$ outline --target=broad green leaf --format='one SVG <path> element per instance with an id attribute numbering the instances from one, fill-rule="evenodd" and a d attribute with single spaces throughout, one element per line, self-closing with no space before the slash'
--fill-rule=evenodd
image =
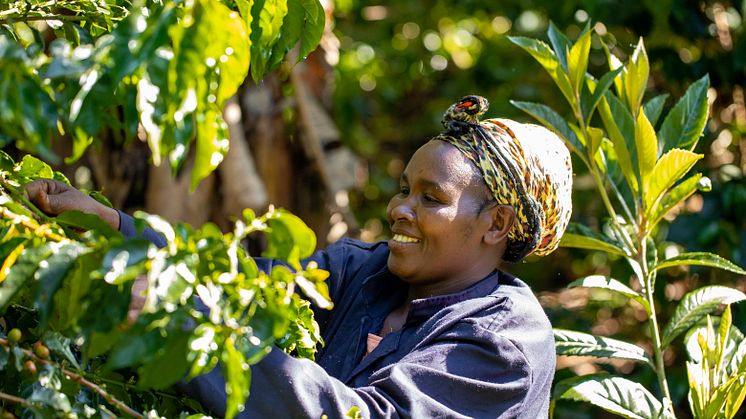
<path id="1" fill-rule="evenodd" d="M 306 18 L 306 12 L 300 0 L 287 0 L 288 11 L 284 19 L 279 39 L 273 48 L 267 70 L 271 71 L 279 65 L 288 51 L 295 46 L 302 34 Z"/>
<path id="2" fill-rule="evenodd" d="M 576 42 L 571 48 L 568 55 L 567 60 L 568 73 L 570 77 L 571 84 L 575 92 L 580 91 L 580 90 L 584 81 L 587 68 L 591 42 L 591 33 L 589 24 L 588 23 Z"/>
<path id="3" fill-rule="evenodd" d="M 54 218 L 55 222 L 61 225 L 87 231 L 90 230 L 94 230 L 99 233 L 108 238 L 117 237 L 121 236 L 121 233 L 115 230 L 98 216 L 75 210 L 73 211 L 65 211 Z"/>
<path id="4" fill-rule="evenodd" d="M 328 294 L 328 289 L 325 283 L 315 283 L 305 278 L 304 276 L 298 275 L 295 279 L 296 284 L 300 287 L 304 294 L 315 304 L 320 308 L 325 309 L 331 309 L 333 305 Z"/>
<path id="5" fill-rule="evenodd" d="M 586 375 L 561 381 L 555 385 L 553 399 L 562 399 L 588 402 L 605 410 L 623 417 L 633 419 L 655 419 L 661 416 L 663 408 L 661 402 L 654 397 L 645 387 L 638 383 L 621 377 L 593 375 Z"/>
<path id="6" fill-rule="evenodd" d="M 302 36 L 298 59 L 301 60 L 306 58 L 311 52 L 317 48 L 323 34 L 325 26 L 325 12 L 318 0 L 302 0 L 305 11 L 305 23 Z"/>
<path id="7" fill-rule="evenodd" d="M 645 363 L 653 367 L 652 361 L 642 348 L 636 345 L 610 338 L 573 331 L 555 328 L 553 330 L 555 341 L 555 347 L 557 355 L 572 356 L 588 356 L 605 358 L 626 359 Z"/>
<path id="8" fill-rule="evenodd" d="M 671 258 L 666 259 L 660 262 L 655 268 L 657 270 L 670 267 L 684 265 L 692 265 L 713 267 L 733 272 L 742 275 L 746 275 L 746 270 L 719 256 L 708 252 L 689 252 L 687 253 L 683 253 Z"/>
<path id="9" fill-rule="evenodd" d="M 139 379 L 138 386 L 142 388 L 162 389 L 172 385 L 184 377 L 189 367 L 187 359 L 188 346 L 190 334 L 185 332 L 181 332 L 169 338 L 161 347 L 157 349 L 157 355 L 153 360 L 141 366 L 138 370 Z"/>
<path id="10" fill-rule="evenodd" d="M 144 333 L 135 329 L 120 336 L 118 342 L 114 345 L 106 363 L 106 368 L 110 370 L 139 365 L 150 361 L 156 357 L 159 351 L 164 345 L 166 339 L 162 334 L 161 330 L 155 329 Z"/>
<path id="11" fill-rule="evenodd" d="M 615 78 L 621 71 L 622 67 L 608 72 L 599 79 L 597 83 L 594 81 L 590 75 L 586 75 L 586 81 L 589 89 L 592 88 L 593 92 L 592 96 L 587 100 L 583 100 L 581 106 L 586 125 L 589 125 L 592 115 L 601 100 L 609 89 Z"/>
<path id="12" fill-rule="evenodd" d="M 233 418 L 236 414 L 242 411 L 249 394 L 251 375 L 251 370 L 242 353 L 236 350 L 233 339 L 229 337 L 225 340 L 221 357 L 223 375 L 225 378 L 225 392 L 227 396 L 227 402 L 225 417 L 229 419 Z"/>
<path id="13" fill-rule="evenodd" d="M 268 237 L 269 242 L 267 248 L 263 254 L 266 257 L 287 260 L 296 269 L 300 269 L 300 259 L 304 259 L 312 254 L 316 245 L 316 238 L 314 232 L 308 227 L 296 216 L 282 209 L 278 209 L 269 213 L 267 223 L 270 228 L 270 233 Z"/>
<path id="14" fill-rule="evenodd" d="M 657 123 L 664 106 L 665 102 L 669 95 L 664 93 L 653 98 L 646 102 L 644 106 L 644 111 L 646 116 L 652 125 L 655 126 Z M 659 135 L 660 138 L 660 132 Z"/>
<path id="15" fill-rule="evenodd" d="M 553 49 L 560 63 L 565 71 L 568 72 L 568 63 L 567 56 L 570 49 L 570 42 L 566 36 L 550 21 L 549 28 L 547 34 Z"/>
<path id="16" fill-rule="evenodd" d="M 193 192 L 201 181 L 214 171 L 221 162 L 228 151 L 229 145 L 229 133 L 228 128 L 220 113 L 217 109 L 211 109 L 203 114 L 204 120 L 197 126 L 197 145 L 194 165 L 191 176 L 190 189 Z"/>
<path id="17" fill-rule="evenodd" d="M 3 265 L 3 273 L 4 279 L 0 284 L 0 313 L 4 313 L 7 308 L 19 291 L 27 287 L 29 282 L 34 280 L 33 274 L 40 268 L 40 263 L 49 257 L 55 249 L 60 246 L 56 243 L 51 242 L 37 246 L 24 249 L 22 244 L 18 245 L 20 249 L 20 254 L 15 262 L 10 266 Z"/>
<path id="18" fill-rule="evenodd" d="M 685 94 L 670 111 L 664 120 L 659 133 L 662 148 L 661 152 L 665 152 L 673 148 L 693 149 L 704 130 L 708 115 L 709 108 L 708 104 L 707 93 L 709 86 L 709 76 L 705 75 L 690 86 Z"/>
<path id="19" fill-rule="evenodd" d="M 652 206 L 650 214 L 648 218 L 648 226 L 652 230 L 666 213 L 678 204 L 693 194 L 698 188 L 698 184 L 703 174 L 695 174 L 677 185 L 666 193 L 660 200 L 659 204 Z"/>
<path id="20" fill-rule="evenodd" d="M 643 196 L 647 195 L 646 187 L 649 186 L 651 174 L 655 166 L 657 158 L 657 138 L 654 129 L 643 112 L 640 112 L 638 115 L 634 134 L 640 180 L 643 186 Z"/>
<path id="21" fill-rule="evenodd" d="M 697 161 L 703 157 L 703 155 L 680 149 L 672 149 L 662 156 L 656 163 L 649 177 L 644 197 L 644 206 L 648 214 L 652 212 L 663 194 L 689 171 Z"/>
<path id="22" fill-rule="evenodd" d="M 549 74 L 552 79 L 553 79 L 568 102 L 574 107 L 575 99 L 571 82 L 567 74 L 554 53 L 547 44 L 539 40 L 523 37 L 514 37 L 507 37 L 513 43 L 521 47 L 536 59 Z"/>
<path id="23" fill-rule="evenodd" d="M 639 177 L 636 165 L 637 160 L 634 142 L 634 120 L 629 112 L 612 92 L 607 92 L 605 97 L 599 103 L 598 110 L 609 137 L 613 144 L 619 166 L 621 169 L 633 194 L 636 194 L 639 189 Z"/>
<path id="24" fill-rule="evenodd" d="M 50 179 L 54 177 L 53 171 L 49 165 L 42 161 L 31 155 L 25 155 L 17 168 L 17 175 L 32 178 L 46 178 Z"/>
<path id="25" fill-rule="evenodd" d="M 746 396 L 746 373 L 742 373 L 733 377 L 725 384 L 730 387 L 726 397 L 724 413 L 726 419 L 733 419 L 739 411 L 742 404 Z"/>
<path id="26" fill-rule="evenodd" d="M 625 95 L 628 107 L 634 115 L 638 114 L 642 101 L 643 96 L 646 88 L 649 75 L 649 64 L 647 55 L 642 38 L 640 38 L 628 64 L 627 65 L 623 74 Z"/>
<path id="27" fill-rule="evenodd" d="M 622 249 L 610 243 L 594 238 L 577 234 L 569 233 L 565 233 L 560 242 L 560 246 L 565 247 L 569 247 L 603 251 L 609 253 L 617 254 L 623 256 L 627 255 Z"/>
<path id="28" fill-rule="evenodd" d="M 680 334 L 687 330 L 705 316 L 714 310 L 721 304 L 731 304 L 746 299 L 746 295 L 736 289 L 722 286 L 706 286 L 690 292 L 685 295 L 677 307 L 671 319 L 663 332 L 662 347 L 666 347 Z"/>
<path id="29" fill-rule="evenodd" d="M 588 133 L 590 137 L 587 142 L 587 146 L 588 150 L 589 158 L 593 159 L 602 143 L 604 137 L 604 133 L 601 129 L 593 127 L 588 127 Z"/>
<path id="30" fill-rule="evenodd" d="M 35 299 L 35 306 L 39 313 L 39 321 L 41 326 L 45 327 L 54 309 L 54 295 L 59 289 L 62 282 L 69 272 L 76 260 L 78 256 L 88 251 L 89 249 L 81 245 L 74 243 L 70 243 L 54 249 L 51 254 L 40 267 L 35 275 L 38 282 L 38 287 Z"/>
<path id="31" fill-rule="evenodd" d="M 575 133 L 564 119 L 555 111 L 546 105 L 535 103 L 516 101 L 510 100 L 511 104 L 527 113 L 533 117 L 546 127 L 562 138 L 569 148 L 577 154 L 583 156 L 583 152 L 584 148 L 582 144 Z"/>
<path id="32" fill-rule="evenodd" d="M 273 47 L 280 37 L 280 32 L 283 20 L 288 11 L 287 0 L 255 0 L 251 12 L 253 18 L 251 32 L 251 75 L 255 82 L 259 82 L 263 77 L 267 70 L 271 57 Z"/>
<path id="33" fill-rule="evenodd" d="M 634 300 L 641 304 L 645 309 L 648 314 L 650 314 L 650 308 L 649 304 L 641 294 L 633 290 L 616 279 L 601 275 L 593 275 L 577 279 L 566 286 L 569 288 L 579 287 L 592 288 L 597 288 L 604 289 L 618 293 Z"/>

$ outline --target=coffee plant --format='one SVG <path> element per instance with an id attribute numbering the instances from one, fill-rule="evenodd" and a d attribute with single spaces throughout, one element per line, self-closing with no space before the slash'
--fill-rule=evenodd
<path id="1" fill-rule="evenodd" d="M 593 32 L 588 25 L 573 44 L 551 24 L 547 35 L 550 43 L 523 37 L 511 37 L 511 41 L 531 54 L 549 74 L 568 104 L 573 117 L 566 119 L 558 112 L 541 103 L 512 102 L 562 138 L 568 147 L 588 169 L 608 216 L 600 231 L 578 224 L 570 225 L 560 245 L 606 252 L 627 263 L 635 274 L 627 281 L 599 274 L 575 280 L 567 286 L 602 289 L 633 301 L 644 309 L 651 353 L 637 344 L 577 331 L 554 329 L 557 355 L 623 359 L 640 363 L 652 369 L 657 377 L 658 388 L 653 391 L 628 378 L 605 374 L 593 374 L 566 379 L 555 384 L 553 400 L 565 399 L 588 402 L 608 411 L 627 418 L 675 418 L 664 362 L 664 353 L 682 335 L 690 358 L 687 363 L 690 407 L 695 418 L 734 418 L 746 394 L 746 338 L 731 322 L 730 305 L 745 300 L 746 295 L 733 288 L 716 285 L 695 289 L 684 296 L 666 324 L 661 324 L 653 294 L 658 271 L 683 265 L 697 265 L 722 269 L 745 275 L 745 270 L 715 254 L 704 252 L 659 252 L 665 237 L 661 237 L 659 225 L 670 211 L 697 191 L 708 192 L 710 181 L 700 173 L 687 175 L 703 155 L 693 152 L 704 130 L 708 116 L 707 94 L 709 79 L 705 76 L 693 83 L 666 115 L 662 117 L 667 94 L 644 100 L 650 69 L 642 38 L 625 65 L 605 47 L 610 70 L 598 79 L 587 72 Z M 712 317 L 724 305 L 718 328 Z"/>
<path id="2" fill-rule="evenodd" d="M 313 232 L 291 213 L 273 208 L 260 217 L 247 209 L 226 235 L 210 223 L 196 229 L 184 224 L 172 226 L 157 216 L 135 213 L 138 229 L 153 228 L 168 242 L 162 249 L 140 237 L 126 238 L 94 216 L 70 211 L 53 218 L 38 210 L 26 197 L 23 185 L 41 178 L 70 182 L 46 163 L 60 163 L 52 141 L 69 137 L 73 151 L 64 161 L 73 162 L 103 135 L 124 143 L 140 138 L 148 143 L 155 165 L 166 158 L 177 172 L 194 144 L 196 158 L 191 180 L 193 188 L 221 162 L 229 143 L 221 108 L 249 74 L 257 82 L 268 72 L 307 56 L 319 42 L 324 26 L 324 12 L 317 0 L 62 1 L 25 0 L 0 3 L 0 145 L 29 153 L 16 161 L 0 150 L 0 407 L 6 417 L 155 417 L 202 416 L 201 406 L 173 391 L 173 385 L 219 367 L 226 379 L 226 418 L 242 410 L 250 388 L 250 365 L 257 362 L 275 345 L 296 356 L 312 358 L 320 338 L 309 300 L 321 308 L 330 308 L 325 282 L 327 272 L 299 263 L 313 252 L 316 242 Z M 265 256 L 285 262 L 263 273 L 241 244 L 252 233 L 266 235 Z M 92 193 L 93 198 L 106 202 L 100 194 Z"/>

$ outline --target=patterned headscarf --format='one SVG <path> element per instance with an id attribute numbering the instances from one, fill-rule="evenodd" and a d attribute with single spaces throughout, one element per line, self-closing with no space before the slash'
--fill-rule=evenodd
<path id="1" fill-rule="evenodd" d="M 571 210 L 572 170 L 569 152 L 560 139 L 552 132 L 538 125 L 520 123 L 506 119 L 490 119 L 480 122 L 478 118 L 487 111 L 489 105 L 485 98 L 478 96 L 466 96 L 446 110 L 442 121 L 447 131 L 434 138 L 452 144 L 480 169 L 485 182 L 498 204 L 512 206 L 516 214 L 516 220 L 508 236 L 508 246 L 502 259 L 514 263 L 531 254 L 546 255 L 556 249 L 569 221 Z"/>

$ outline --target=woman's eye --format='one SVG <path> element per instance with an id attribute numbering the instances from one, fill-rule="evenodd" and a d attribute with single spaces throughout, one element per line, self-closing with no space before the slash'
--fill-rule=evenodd
<path id="1" fill-rule="evenodd" d="M 409 193 L 409 188 L 405 187 L 400 187 L 400 194 L 404 195 L 408 195 Z"/>
<path id="2" fill-rule="evenodd" d="M 424 197 L 425 201 L 430 202 L 439 202 L 433 196 L 425 194 Z"/>

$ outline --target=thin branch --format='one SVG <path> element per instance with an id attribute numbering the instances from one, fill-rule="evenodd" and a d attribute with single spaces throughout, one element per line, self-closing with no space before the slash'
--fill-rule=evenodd
<path id="1" fill-rule="evenodd" d="M 37 21 L 45 21 L 54 20 L 72 22 L 78 22 L 83 21 L 90 20 L 90 18 L 86 16 L 58 15 L 22 15 L 12 16 L 13 15 L 1 18 L 0 19 L 0 23 L 7 23 L 12 21 L 15 22 L 20 21 L 24 22 Z"/>
<path id="2" fill-rule="evenodd" d="M 33 404 L 25 399 L 2 392 L 0 392 L 0 400 L 8 401 L 9 402 L 22 405 L 25 407 L 31 407 L 32 405 Z"/>
<path id="3" fill-rule="evenodd" d="M 25 356 L 32 359 L 37 363 L 43 363 L 58 368 L 66 378 L 93 391 L 103 398 L 112 405 L 117 407 L 120 411 L 130 416 L 139 419 L 143 419 L 142 415 L 124 403 L 115 398 L 99 386 L 78 374 L 64 368 L 51 361 L 40 358 L 31 351 L 21 348 L 21 350 Z M 0 337 L 0 346 L 9 347 L 8 341 Z M 29 404 L 26 400 L 18 399 L 23 401 L 27 407 Z M 18 400 L 16 403 L 20 403 Z"/>
<path id="4" fill-rule="evenodd" d="M 17 223 L 30 230 L 34 231 L 35 234 L 39 235 L 51 240 L 59 242 L 69 242 L 69 239 L 51 231 L 47 226 L 43 226 L 37 223 L 33 219 L 16 214 L 4 207 L 0 207 L 0 216 L 11 220 L 16 223 Z"/>

